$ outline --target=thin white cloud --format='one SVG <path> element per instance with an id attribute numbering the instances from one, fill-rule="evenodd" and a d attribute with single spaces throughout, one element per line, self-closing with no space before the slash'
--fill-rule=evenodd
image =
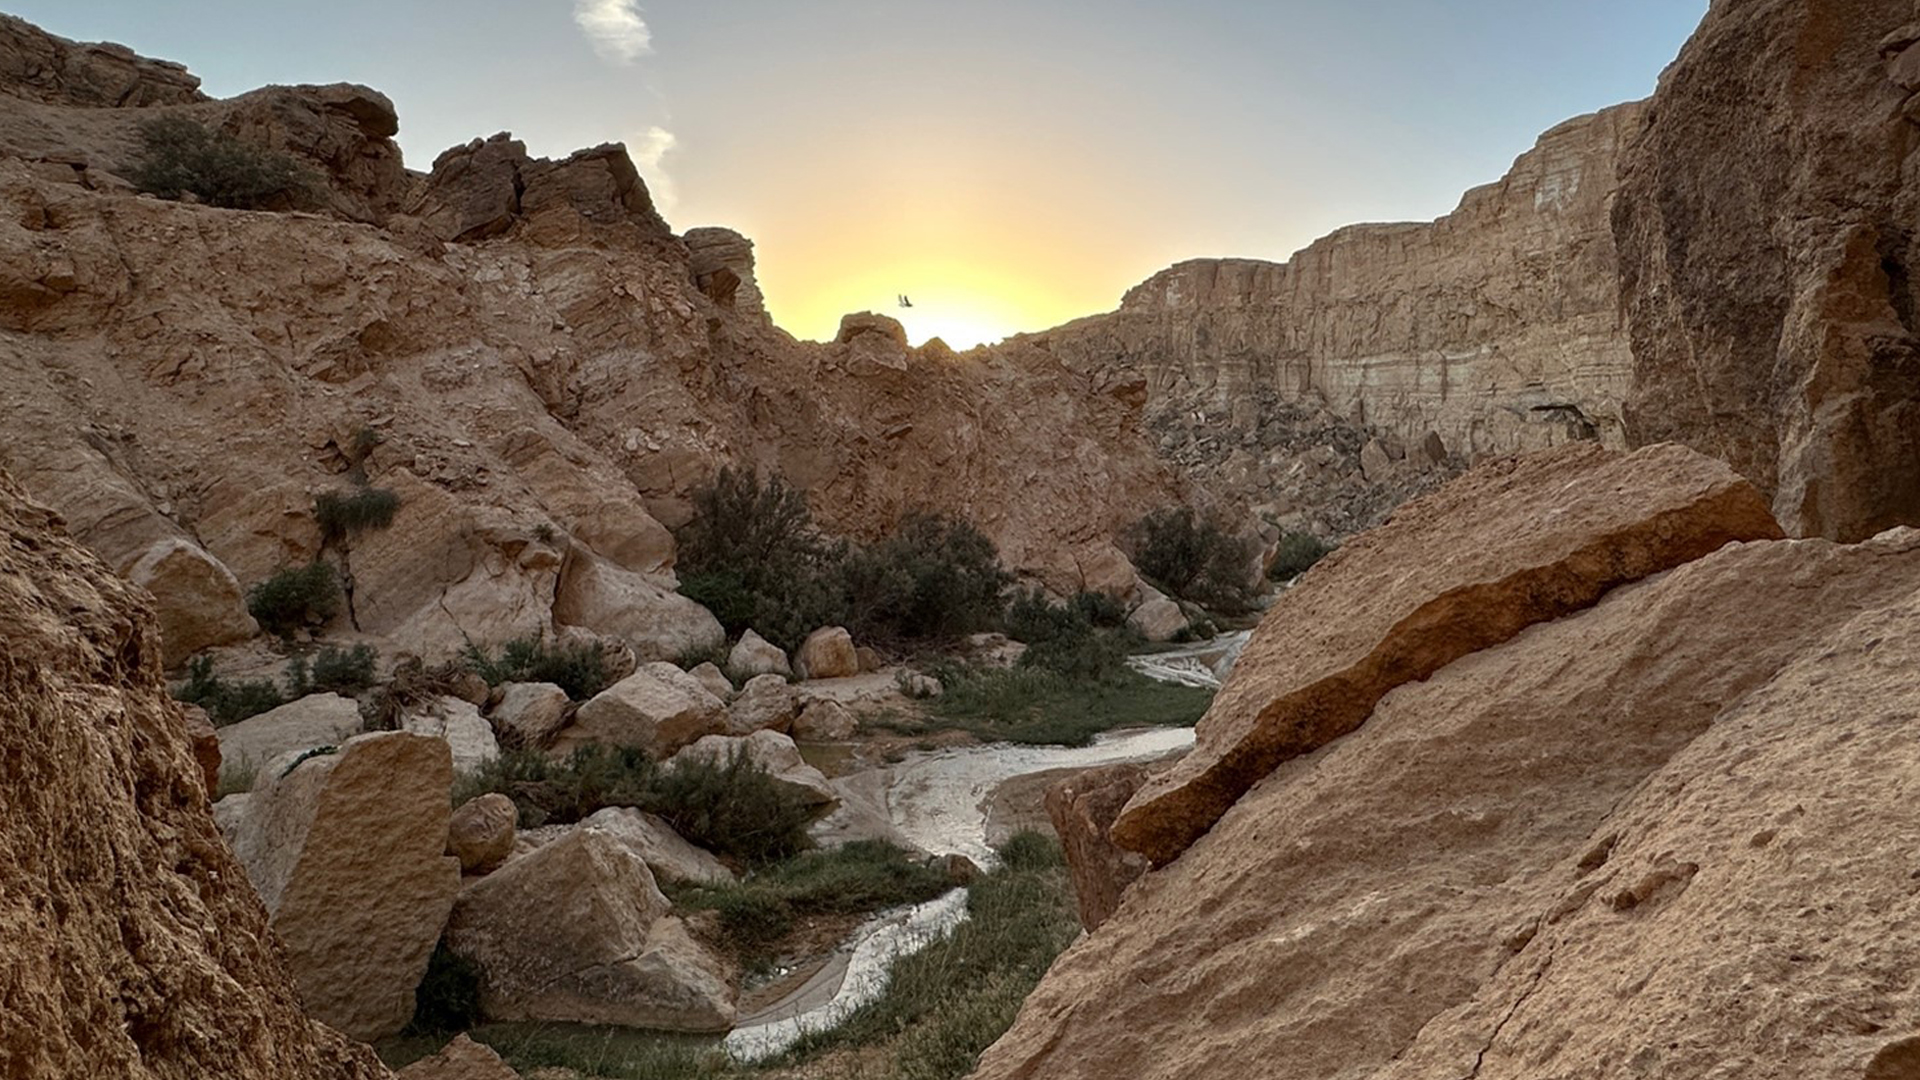
<path id="1" fill-rule="evenodd" d="M 651 31 L 644 19 L 637 0 L 574 0 L 574 21 L 588 39 L 595 51 L 605 60 L 619 64 L 631 64 L 640 57 L 653 53 Z"/>
<path id="2" fill-rule="evenodd" d="M 670 215 L 677 205 L 677 190 L 673 179 L 665 164 L 665 158 L 677 147 L 677 138 L 670 130 L 657 126 L 653 126 L 634 140 L 630 154 L 647 185 L 656 207 L 663 215 Z"/>

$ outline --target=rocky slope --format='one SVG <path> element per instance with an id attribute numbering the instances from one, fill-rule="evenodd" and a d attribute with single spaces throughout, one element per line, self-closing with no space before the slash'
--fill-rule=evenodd
<path id="1" fill-rule="evenodd" d="M 1740 542 L 1610 593 L 1589 611 L 1534 625 L 1437 670 L 1388 663 L 1391 688 L 1345 736 L 1312 727 L 1328 711 L 1287 713 L 1292 631 L 1317 584 L 1356 606 L 1409 587 L 1504 622 L 1538 590 L 1474 595 L 1431 577 L 1432 548 L 1390 525 L 1313 572 L 1271 612 L 1200 731 L 1199 749 L 1261 724 L 1301 739 L 1180 857 L 1131 884 L 1106 922 L 1056 963 L 1011 1030 L 982 1060 L 977 1077 L 1359 1076 L 1417 1078 L 1657 1075 L 1848 1078 L 1910 1074 L 1871 1070 L 1871 1061 L 1902 1058 L 1920 1000 L 1905 973 L 1920 958 L 1906 848 L 1918 838 L 1899 794 L 1919 769 L 1920 533 L 1905 528 L 1851 548 L 1822 540 Z M 1369 630 L 1380 656 L 1445 632 L 1444 622 L 1417 616 Z M 1539 512 L 1600 539 L 1610 530 L 1555 511 L 1561 500 L 1605 487 L 1572 481 L 1536 500 Z M 1667 500 L 1696 485 L 1667 447 L 1671 486 L 1645 457 L 1637 486 Z M 1456 527 L 1469 532 L 1479 515 L 1471 504 L 1453 503 Z M 1128 809 L 1154 805 L 1152 782 Z M 1563 571 L 1589 560 L 1569 552 Z"/>
<path id="2" fill-rule="evenodd" d="M 1920 256 L 1920 156 L 1920 31 L 1912 5 L 1894 0 L 1716 2 L 1704 25 L 1663 79 L 1645 132 L 1623 162 L 1615 223 L 1636 374 L 1626 413 L 1630 437 L 1638 441 L 1679 440 L 1725 457 L 1775 496 L 1780 521 L 1797 534 L 1859 539 L 1895 524 L 1920 524 L 1920 358 L 1915 335 L 1920 286 L 1910 271 Z"/>
<path id="3" fill-rule="evenodd" d="M 1354 225 L 1319 240 L 1285 263 L 1209 258 L 1176 265 L 1128 292 L 1118 312 L 1076 322 L 1030 339 L 1075 366 L 1113 379 L 1123 373 L 1147 379 L 1154 409 L 1229 408 L 1234 426 L 1261 426 L 1260 406 L 1307 402 L 1417 446 L 1436 433 L 1447 451 L 1467 456 L 1545 447 L 1582 438 L 1624 443 L 1621 411 L 1634 362 L 1620 315 L 1609 213 L 1617 161 L 1642 124 L 1643 105 L 1628 104 L 1569 121 L 1547 133 L 1499 182 L 1468 192 L 1454 213 L 1429 224 Z"/>
<path id="4" fill-rule="evenodd" d="M 18 486 L 0 474 L 0 864 L 8 871 L 0 895 L 0 1075 L 11 1077 L 293 1078 L 370 1080 L 387 1075 L 367 1049 L 306 1018 L 260 901 L 217 832 L 182 713 L 163 683 L 151 602 L 67 537 L 56 515 L 28 501 Z"/>

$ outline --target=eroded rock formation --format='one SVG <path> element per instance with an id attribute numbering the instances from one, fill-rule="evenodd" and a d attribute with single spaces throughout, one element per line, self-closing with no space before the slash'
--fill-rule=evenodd
<path id="1" fill-rule="evenodd" d="M 12 1078 L 120 1077 L 372 1080 L 386 1075 L 369 1050 L 308 1019 L 259 899 L 215 828 L 185 721 L 163 685 L 153 611 L 147 598 L 67 537 L 56 515 L 31 503 L 11 480 L 0 475 L 0 1002 L 0 1074 Z"/>

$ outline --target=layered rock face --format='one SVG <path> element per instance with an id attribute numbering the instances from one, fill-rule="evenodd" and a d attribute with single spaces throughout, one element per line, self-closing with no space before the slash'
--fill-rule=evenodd
<path id="1" fill-rule="evenodd" d="M 1056 962 L 1007 1035 L 982 1058 L 976 1077 L 1364 1076 L 1414 1080 L 1644 1075 L 1848 1078 L 1908 1075 L 1916 1006 L 1909 848 L 1920 836 L 1900 794 L 1920 766 L 1920 533 L 1902 528 L 1855 547 L 1815 539 L 1740 542 L 1610 593 L 1588 611 L 1532 626 L 1421 677 L 1408 669 L 1355 730 L 1275 767 L 1180 857 L 1127 887 L 1114 914 Z M 1265 625 L 1222 694 L 1288 677 L 1295 623 Z M 1353 544 L 1345 554 L 1372 562 L 1374 577 L 1349 584 L 1349 600 L 1413 574 L 1387 551 Z"/>
<path id="2" fill-rule="evenodd" d="M 1661 83 L 1645 134 L 1623 162 L 1614 222 L 1636 363 L 1626 418 L 1634 440 L 1679 440 L 1726 458 L 1773 495 L 1780 521 L 1796 534 L 1859 539 L 1896 524 L 1920 523 L 1920 354 L 1915 337 L 1920 288 L 1910 270 L 1920 258 L 1920 156 L 1920 32 L 1912 5 L 1896 0 L 1750 0 L 1717 4 Z"/>
<path id="3" fill-rule="evenodd" d="M 183 716 L 165 692 L 151 604 L 68 537 L 54 514 L 29 502 L 13 481 L 0 476 L 0 997 L 0 1074 L 12 1078 L 116 1077 L 371 1080 L 386 1075 L 369 1050 L 308 1019 L 258 898 L 216 831 Z"/>
<path id="4" fill-rule="evenodd" d="M 1237 259 L 1196 260 L 1170 268 L 1129 292 L 1117 313 L 1082 320 L 1031 339 L 1075 366 L 1111 379 L 1142 375 L 1153 401 L 1188 409 L 1253 404 L 1262 389 L 1281 403 L 1308 401 L 1418 446 L 1431 431 L 1453 452 L 1467 455 L 1541 448 L 1586 438 L 1623 445 L 1621 410 L 1633 360 L 1619 313 L 1609 209 L 1617 160 L 1641 123 L 1643 106 L 1636 102 L 1570 121 L 1546 133 L 1501 181 L 1468 193 L 1455 213 L 1428 224 L 1361 225 L 1339 230 L 1282 263 Z M 1234 418 L 1238 426 L 1259 422 L 1251 415 Z"/>

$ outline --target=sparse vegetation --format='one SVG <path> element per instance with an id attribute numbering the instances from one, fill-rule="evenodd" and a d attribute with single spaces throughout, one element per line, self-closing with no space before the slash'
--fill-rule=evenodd
<path id="1" fill-rule="evenodd" d="M 1188 507 L 1158 509 L 1139 522 L 1133 531 L 1133 561 L 1141 573 L 1169 594 L 1229 614 L 1244 612 L 1251 604 L 1248 576 L 1254 553 L 1249 542 L 1213 518 L 1201 517 Z"/>
<path id="2" fill-rule="evenodd" d="M 468 672 L 465 664 L 455 661 L 428 668 L 417 657 L 404 657 L 392 668 L 387 680 L 370 699 L 363 700 L 361 709 L 369 730 L 397 730 L 407 715 L 442 697 L 454 695 Z"/>
<path id="3" fill-rule="evenodd" d="M 314 498 L 313 513 L 324 540 L 331 544 L 338 544 L 357 534 L 390 527 L 401 501 L 393 491 L 377 487 L 361 486 L 344 492 L 337 491 L 323 492 Z"/>
<path id="4" fill-rule="evenodd" d="M 1210 691 L 1156 682 L 1125 667 L 1100 679 L 1070 676 L 1041 666 L 1020 665 L 1007 670 L 952 666 L 938 669 L 945 693 L 923 704 L 924 718 L 897 720 L 884 726 L 908 735 L 951 729 L 962 729 L 985 741 L 1002 741 L 1038 745 L 1085 746 L 1102 731 L 1141 726 L 1192 726 L 1205 711 L 1213 696 Z"/>
<path id="5" fill-rule="evenodd" d="M 761 865 L 791 856 L 809 846 L 805 829 L 815 814 L 743 753 L 719 763 L 692 762 L 666 769 L 638 749 L 588 745 L 561 762 L 535 751 L 509 751 L 457 783 L 452 797 L 456 805 L 481 794 L 499 791 L 515 801 L 522 827 L 574 823 L 606 807 L 634 807 L 659 815 L 688 841 L 741 864 Z"/>
<path id="6" fill-rule="evenodd" d="M 1334 550 L 1334 546 L 1306 531 L 1289 531 L 1282 535 L 1274 562 L 1269 570 L 1269 579 L 1276 581 L 1290 581 L 1302 574 Z"/>
<path id="7" fill-rule="evenodd" d="M 906 850 L 883 841 L 860 841 L 827 851 L 807 852 L 767 867 L 736 884 L 678 887 L 669 891 L 677 906 L 717 913 L 728 946 L 749 969 L 763 965 L 771 948 L 792 931 L 798 920 L 821 915 L 859 915 L 932 899 L 953 887 L 942 872 L 914 859 Z"/>
<path id="8" fill-rule="evenodd" d="M 358 645 L 345 649 L 328 646 L 311 658 L 296 656 L 288 662 L 285 677 L 289 699 L 297 699 L 313 693 L 335 693 L 351 697 L 371 688 L 375 683 L 376 649 L 368 645 Z"/>
<path id="9" fill-rule="evenodd" d="M 324 559 L 317 559 L 306 566 L 284 569 L 250 589 L 247 596 L 248 609 L 262 628 L 285 639 L 291 639 L 297 632 L 319 628 L 338 614 L 342 597 L 340 584 L 335 570 Z"/>
<path id="10" fill-rule="evenodd" d="M 206 711 L 211 722 L 217 727 L 228 726 L 286 704 L 286 699 L 270 679 L 224 679 L 214 673 L 212 656 L 201 656 L 189 661 L 186 680 L 173 690 L 173 697 L 177 700 L 194 704 Z"/>
<path id="11" fill-rule="evenodd" d="M 190 194 L 209 205 L 238 209 L 292 209 L 311 203 L 316 185 L 314 175 L 287 155 L 253 146 L 184 117 L 160 117 L 143 122 L 139 129 L 143 147 L 129 177 L 137 189 L 172 200 Z"/>
<path id="12" fill-rule="evenodd" d="M 603 654 L 597 646 L 589 643 L 548 643 L 535 636 L 506 642 L 496 655 L 476 645 L 469 645 L 463 657 L 468 669 L 479 675 L 492 687 L 511 682 L 546 682 L 559 686 L 574 701 L 588 700 L 603 691 L 610 683 Z"/>
<path id="13" fill-rule="evenodd" d="M 842 622 L 860 641 L 887 644 L 946 639 L 998 626 L 1004 606 L 1003 595 L 1014 579 L 1000 564 L 993 544 L 969 522 L 936 515 L 914 515 L 906 518 L 892 535 L 871 545 L 849 547 L 840 560 L 839 577 L 847 607 Z"/>

